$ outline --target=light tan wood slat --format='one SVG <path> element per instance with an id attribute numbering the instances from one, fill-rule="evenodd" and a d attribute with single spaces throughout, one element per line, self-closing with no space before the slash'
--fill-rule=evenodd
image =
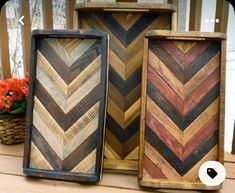
<path id="1" fill-rule="evenodd" d="M 23 23 L 24 21 L 24 25 L 22 27 L 22 43 L 23 53 L 24 67 L 25 71 L 29 71 L 30 65 L 30 52 L 31 34 L 31 28 L 30 17 L 30 13 L 29 0 L 21 0 L 20 2 L 19 0 L 20 6 L 20 17 L 23 16 L 24 16 Z"/>
<path id="2" fill-rule="evenodd" d="M 4 79 L 6 78 L 10 78 L 11 76 L 10 62 L 9 51 L 8 35 L 7 28 L 6 11 L 6 6 L 4 5 L 1 10 L 0 17 L 0 65 L 2 69 L 2 77 L 0 77 L 0 78 Z"/>
<path id="3" fill-rule="evenodd" d="M 202 4 L 202 0 L 191 0 L 190 3 L 190 12 L 189 29 L 191 31 L 200 31 L 201 18 Z"/>
<path id="4" fill-rule="evenodd" d="M 53 28 L 53 13 L 52 0 L 42 0 L 43 8 L 43 18 L 44 28 Z"/>
<path id="5" fill-rule="evenodd" d="M 227 1 L 223 0 L 217 0 L 216 9 L 216 15 L 215 19 L 219 18 L 219 23 L 215 23 L 214 31 L 217 32 L 221 32 L 226 33 L 227 31 L 228 19 L 229 7 L 229 3 Z"/>

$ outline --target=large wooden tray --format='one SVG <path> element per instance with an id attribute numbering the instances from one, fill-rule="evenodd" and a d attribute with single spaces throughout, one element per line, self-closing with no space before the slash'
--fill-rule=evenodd
<path id="1" fill-rule="evenodd" d="M 103 148 L 103 141 L 107 92 L 107 49 L 108 39 L 105 33 L 98 32 L 91 30 L 61 31 L 45 30 L 38 30 L 33 32 L 32 38 L 30 84 L 30 92 L 27 109 L 27 132 L 25 144 L 25 149 L 23 170 L 26 175 L 83 182 L 96 182 L 100 180 L 102 166 Z"/>
<path id="2" fill-rule="evenodd" d="M 104 169 L 129 170 L 138 171 L 139 134 L 140 104 L 142 60 L 143 50 L 143 38 L 146 31 L 153 29 L 171 29 L 171 25 L 175 27 L 175 7 L 171 5 L 158 4 L 124 3 L 86 3 L 77 5 L 78 15 L 78 20 L 79 28 L 91 28 L 108 33 L 110 37 L 110 59 L 109 84 L 108 105 L 106 131 Z"/>
<path id="3" fill-rule="evenodd" d="M 196 189 L 218 189 L 222 186 L 209 187 L 200 182 L 198 173 L 200 167 L 204 162 L 209 161 L 216 160 L 223 163 L 224 159 L 224 102 L 226 50 L 225 35 L 218 33 L 184 32 L 163 31 L 151 31 L 146 34 L 145 42 L 142 81 L 141 124 L 139 179 L 140 185 L 145 186 L 163 188 Z"/>

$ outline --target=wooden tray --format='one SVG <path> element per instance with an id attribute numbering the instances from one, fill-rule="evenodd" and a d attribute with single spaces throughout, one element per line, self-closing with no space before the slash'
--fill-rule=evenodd
<path id="1" fill-rule="evenodd" d="M 164 31 L 151 31 L 146 34 L 144 52 L 144 60 L 142 81 L 141 124 L 139 179 L 140 185 L 161 188 L 200 189 L 218 189 L 222 186 L 210 187 L 205 185 L 200 182 L 198 175 L 199 168 L 205 161 L 216 160 L 223 163 L 224 147 L 224 95 L 226 51 L 225 35 L 217 33 L 184 32 Z"/>
<path id="2" fill-rule="evenodd" d="M 108 107 L 107 116 L 105 147 L 104 157 L 105 155 L 104 166 L 105 169 L 130 170 L 138 171 L 139 134 L 140 105 L 141 83 L 141 73 L 143 42 L 144 33 L 149 30 L 154 29 L 171 29 L 171 25 L 175 27 L 175 6 L 163 4 L 133 3 L 86 3 L 77 5 L 79 28 L 91 28 L 108 33 L 110 37 L 110 59 L 109 82 Z"/>
<path id="3" fill-rule="evenodd" d="M 105 119 L 107 91 L 107 49 L 108 39 L 105 33 L 98 32 L 91 30 L 38 30 L 33 32 L 32 38 L 31 57 L 30 92 L 27 109 L 27 132 L 26 137 L 23 169 L 25 174 L 32 176 L 68 180 L 82 182 L 99 182 L 101 174 L 103 151 L 103 140 Z"/>

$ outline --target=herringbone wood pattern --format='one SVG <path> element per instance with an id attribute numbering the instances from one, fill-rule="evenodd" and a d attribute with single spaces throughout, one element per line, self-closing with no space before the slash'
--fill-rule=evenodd
<path id="1" fill-rule="evenodd" d="M 145 32 L 151 29 L 170 29 L 171 15 L 169 14 L 162 14 L 150 13 L 146 14 L 109 12 L 81 12 L 79 19 L 80 19 L 80 28 L 92 28 L 100 31 L 104 31 L 108 33 L 110 37 L 110 56 L 109 85 L 108 106 L 106 126 L 105 157 L 105 163 L 104 167 L 110 169 L 116 169 L 137 170 L 139 139 L 139 120 L 140 114 L 141 70 L 143 50 L 143 37 Z"/>
<path id="2" fill-rule="evenodd" d="M 143 160 L 143 180 L 155 180 L 177 182 L 177 181 L 192 182 L 199 182 L 198 173 L 199 168 L 205 161 L 218 159 L 218 147 L 219 139 L 218 135 L 219 125 L 220 65 L 220 43 L 208 41 L 179 41 L 157 40 L 150 40 L 149 44 L 147 68 L 147 93 L 146 100 L 144 157 Z"/>
<path id="3" fill-rule="evenodd" d="M 102 82 L 101 73 L 107 70 L 103 63 L 105 57 L 101 39 L 91 38 L 86 39 L 72 38 L 41 38 L 37 41 L 36 62 L 36 77 L 34 81 L 35 88 L 33 96 L 33 106 L 31 132 L 31 142 L 29 168 L 43 171 L 59 172 L 82 176 L 80 180 L 85 181 L 82 175 L 98 177 L 94 181 L 98 179 L 100 174 L 102 161 L 102 146 L 98 145 L 103 137 L 102 128 L 104 116 L 104 107 L 100 105 L 105 103 L 105 84 L 107 83 Z M 68 179 L 73 180 L 72 178 L 61 176 L 61 179 Z"/>

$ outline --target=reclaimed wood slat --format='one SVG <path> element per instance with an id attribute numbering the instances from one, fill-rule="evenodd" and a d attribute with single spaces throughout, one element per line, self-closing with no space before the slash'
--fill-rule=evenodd
<path id="1" fill-rule="evenodd" d="M 198 169 L 204 160 L 217 160 L 224 163 L 223 154 L 224 112 L 223 108 L 224 96 L 224 70 L 225 66 L 224 59 L 224 41 L 220 40 L 220 42 L 207 39 L 202 41 L 197 39 L 192 32 L 192 38 L 189 43 L 187 37 L 184 41 L 171 31 L 171 35 L 167 37 L 151 35 L 148 39 L 148 43 L 143 70 L 143 79 L 145 80 L 144 91 L 142 89 L 142 106 L 146 110 L 142 110 L 141 119 L 142 132 L 141 137 L 143 141 L 140 145 L 140 184 L 144 186 L 172 188 L 199 189 L 217 189 L 221 188 L 220 186 L 211 188 L 204 185 L 199 181 L 198 174 Z M 203 81 L 196 85 L 192 84 L 189 88 L 185 87 L 193 78 L 199 76 Z M 181 94 L 176 93 L 174 88 L 180 84 Z M 172 83 L 171 76 L 179 82 L 176 84 Z M 169 71 L 167 73 L 160 68 L 163 66 Z M 149 34 L 157 34 L 158 32 L 149 32 Z M 168 170 L 175 171 L 169 175 Z M 209 69 L 213 69 L 209 74 Z M 193 89 L 188 89 L 193 86 Z"/>

